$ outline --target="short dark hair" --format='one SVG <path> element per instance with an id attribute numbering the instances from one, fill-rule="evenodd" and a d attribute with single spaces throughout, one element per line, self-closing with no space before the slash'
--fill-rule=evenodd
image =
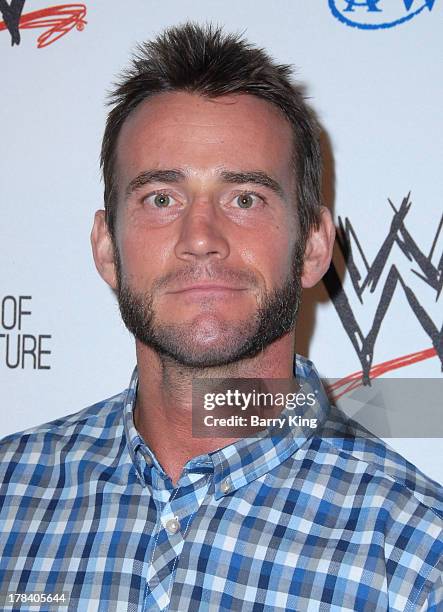
<path id="1" fill-rule="evenodd" d="M 231 94 L 249 94 L 270 102 L 281 110 L 292 126 L 294 137 L 294 161 L 296 176 L 298 215 L 302 239 L 306 238 L 313 226 L 318 227 L 321 198 L 321 158 L 319 142 L 319 127 L 312 112 L 306 104 L 302 88 L 291 80 L 292 66 L 278 64 L 262 49 L 251 45 L 238 34 L 224 34 L 221 27 L 210 25 L 203 26 L 189 22 L 182 25 L 168 28 L 155 39 L 139 45 L 137 53 L 110 95 L 110 104 L 114 105 L 108 116 L 101 149 L 101 164 L 104 182 L 104 197 L 107 225 L 114 238 L 117 193 L 115 177 L 116 143 L 123 123 L 132 111 L 145 100 L 158 93 L 183 91 L 213 98 Z"/>

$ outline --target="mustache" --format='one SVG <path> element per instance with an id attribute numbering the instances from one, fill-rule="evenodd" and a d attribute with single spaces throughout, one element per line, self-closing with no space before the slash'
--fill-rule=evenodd
<path id="1" fill-rule="evenodd" d="M 256 276 L 251 270 L 242 270 L 230 268 L 223 264 L 217 264 L 212 262 L 207 264 L 188 266 L 166 274 L 154 281 L 152 289 L 163 289 L 172 283 L 188 283 L 204 281 L 209 281 L 229 283 L 236 285 L 246 285 L 254 287 L 258 287 L 259 284 Z"/>

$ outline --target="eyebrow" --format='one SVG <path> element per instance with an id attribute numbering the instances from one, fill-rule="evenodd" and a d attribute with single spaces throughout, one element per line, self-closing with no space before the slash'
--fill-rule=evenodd
<path id="1" fill-rule="evenodd" d="M 279 182 L 274 179 L 264 172 L 262 171 L 241 171 L 237 172 L 231 171 L 223 171 L 221 174 L 221 178 L 226 182 L 232 184 L 243 184 L 250 183 L 260 185 L 271 190 L 280 197 L 284 198 L 284 192 Z"/>
<path id="2" fill-rule="evenodd" d="M 125 191 L 126 198 L 128 198 L 133 192 L 147 184 L 155 182 L 172 183 L 176 183 L 185 180 L 186 176 L 182 171 L 174 169 L 169 169 L 167 170 L 151 170 L 145 171 L 136 176 L 128 185 Z"/>
<path id="3" fill-rule="evenodd" d="M 230 184 L 238 184 L 238 185 L 250 183 L 262 186 L 269 189 L 282 198 L 284 197 L 284 191 L 280 183 L 263 171 L 230 171 L 224 170 L 219 175 L 223 182 Z M 163 170 L 148 170 L 141 173 L 131 180 L 125 191 L 126 199 L 135 191 L 147 184 L 156 182 L 171 183 L 177 183 L 186 180 L 186 175 L 183 171 L 176 169 L 167 169 Z"/>

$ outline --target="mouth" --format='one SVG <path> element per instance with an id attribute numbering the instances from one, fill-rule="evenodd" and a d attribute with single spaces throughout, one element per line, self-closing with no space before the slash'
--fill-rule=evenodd
<path id="1" fill-rule="evenodd" d="M 173 295 L 183 294 L 184 295 L 195 296 L 211 294 L 217 295 L 218 294 L 223 294 L 246 291 L 246 288 L 242 287 L 212 283 L 196 283 L 189 285 L 185 285 L 171 291 L 166 292 Z"/>

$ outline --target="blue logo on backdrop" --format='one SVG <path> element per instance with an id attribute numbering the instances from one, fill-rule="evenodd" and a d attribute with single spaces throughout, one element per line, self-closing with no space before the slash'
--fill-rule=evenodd
<path id="1" fill-rule="evenodd" d="M 351 27 L 370 30 L 391 28 L 411 20 L 427 9 L 432 12 L 436 0 L 328 0 L 330 9 L 333 15 L 343 23 Z"/>

